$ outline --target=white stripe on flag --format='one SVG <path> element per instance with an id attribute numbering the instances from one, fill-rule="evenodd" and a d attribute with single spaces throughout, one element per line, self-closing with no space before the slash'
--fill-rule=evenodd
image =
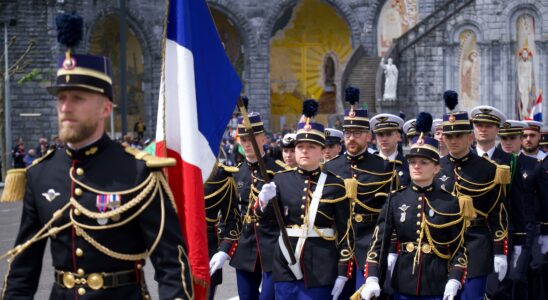
<path id="1" fill-rule="evenodd" d="M 164 111 L 164 107 L 170 107 L 165 112 L 166 142 L 167 148 L 179 153 L 184 161 L 201 169 L 204 183 L 215 163 L 216 159 L 207 140 L 199 130 L 198 123 L 194 71 L 193 55 L 189 50 L 181 46 L 175 42 L 168 39 L 166 41 L 165 61 L 168 62 L 165 67 L 165 81 L 160 88 L 160 92 L 165 88 L 165 105 L 159 105 L 159 114 Z M 157 138 L 161 138 L 164 135 L 159 135 L 157 130 Z M 160 94 L 160 104 L 162 101 L 162 94 Z M 160 126 L 159 130 L 164 129 Z"/>

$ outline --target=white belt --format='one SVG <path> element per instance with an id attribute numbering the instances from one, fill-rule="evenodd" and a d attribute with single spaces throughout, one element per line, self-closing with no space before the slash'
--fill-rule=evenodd
<path id="1" fill-rule="evenodd" d="M 309 238 L 312 237 L 319 237 L 323 236 L 324 237 L 331 238 L 335 236 L 335 232 L 334 229 L 330 228 L 316 228 L 312 231 L 308 232 L 302 228 L 287 228 L 286 230 L 287 232 L 289 237 L 296 237 L 300 238 L 305 236 Z"/>

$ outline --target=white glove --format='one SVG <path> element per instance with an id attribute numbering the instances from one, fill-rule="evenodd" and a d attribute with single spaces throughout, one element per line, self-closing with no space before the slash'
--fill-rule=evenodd
<path id="1" fill-rule="evenodd" d="M 222 268 L 226 261 L 230 260 L 230 256 L 226 253 L 222 251 L 219 251 L 213 255 L 211 259 L 209 264 L 210 276 L 217 270 Z"/>
<path id="2" fill-rule="evenodd" d="M 265 208 L 268 204 L 270 200 L 274 198 L 276 195 L 276 185 L 274 182 L 270 182 L 263 185 L 261 190 L 258 196 L 260 202 L 261 208 Z"/>
<path id="3" fill-rule="evenodd" d="M 394 253 L 389 253 L 387 261 L 387 265 L 388 269 L 390 272 L 391 275 L 395 266 L 396 261 L 398 257 L 398 254 Z"/>
<path id="4" fill-rule="evenodd" d="M 522 251 L 522 246 L 518 245 L 517 245 L 513 247 L 512 261 L 512 265 L 514 269 L 516 268 L 517 264 L 518 261 Z"/>
<path id="5" fill-rule="evenodd" d="M 503 280 L 506 274 L 508 265 L 507 264 L 507 259 L 506 255 L 494 255 L 494 272 L 498 274 L 498 280 L 501 281 Z"/>
<path id="6" fill-rule="evenodd" d="M 370 300 L 373 297 L 379 297 L 380 295 L 381 289 L 378 283 L 378 278 L 376 277 L 368 277 L 365 283 L 365 285 L 360 294 L 362 299 L 366 300 Z"/>
<path id="7" fill-rule="evenodd" d="M 543 255 L 547 253 L 548 251 L 548 235 L 540 235 L 538 239 L 538 242 L 541 247 L 540 246 L 540 250 Z"/>
<path id="8" fill-rule="evenodd" d="M 458 292 L 458 291 L 461 287 L 461 283 L 455 279 L 451 279 L 446 283 L 443 298 L 443 300 L 453 300 L 456 296 Z"/>
<path id="9" fill-rule="evenodd" d="M 343 276 L 338 276 L 336 280 L 333 288 L 331 294 L 333 296 L 333 300 L 337 300 L 339 296 L 342 292 L 345 284 L 348 279 L 347 277 Z"/>

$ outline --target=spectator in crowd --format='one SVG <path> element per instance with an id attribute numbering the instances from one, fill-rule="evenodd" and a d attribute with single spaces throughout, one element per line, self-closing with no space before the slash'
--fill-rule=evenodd
<path id="1" fill-rule="evenodd" d="M 22 138 L 19 138 L 19 139 L 17 143 L 14 147 L 12 151 L 13 165 L 14 168 L 25 168 L 25 161 L 24 163 L 25 152 L 24 143 Z"/>
<path id="2" fill-rule="evenodd" d="M 44 155 L 47 151 L 49 148 L 48 142 L 46 138 L 40 138 L 39 141 L 39 143 L 35 149 L 36 157 L 40 157 Z"/>
<path id="3" fill-rule="evenodd" d="M 135 123 L 134 127 L 134 131 L 137 136 L 138 140 L 140 140 L 144 138 L 144 134 L 146 130 L 146 127 L 144 121 L 141 119 L 139 119 L 139 121 Z"/>
<path id="4" fill-rule="evenodd" d="M 24 163 L 26 167 L 30 166 L 32 163 L 37 157 L 36 150 L 34 149 L 29 149 L 27 154 L 24 157 Z"/>

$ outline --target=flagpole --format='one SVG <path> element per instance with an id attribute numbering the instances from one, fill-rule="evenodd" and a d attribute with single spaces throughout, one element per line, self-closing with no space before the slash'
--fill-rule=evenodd
<path id="1" fill-rule="evenodd" d="M 269 183 L 270 181 L 268 173 L 256 140 L 254 131 L 251 125 L 245 105 L 241 97 L 239 97 L 238 102 L 238 106 L 242 115 L 243 121 L 246 128 L 252 138 L 250 139 L 252 143 L 253 149 L 257 159 L 261 175 L 265 183 Z M 295 266 L 296 262 L 295 255 L 288 236 L 283 217 L 278 204 L 278 200 L 276 197 L 272 200 L 273 204 L 274 212 L 278 225 L 280 229 L 283 242 L 288 252 L 290 259 L 290 264 Z"/>
<path id="2" fill-rule="evenodd" d="M 165 111 L 166 107 L 165 86 L 165 58 L 167 35 L 167 26 L 169 14 L 169 0 L 165 0 L 165 10 L 163 27 L 162 38 L 162 46 L 161 53 L 162 57 L 161 72 L 161 80 L 159 100 L 158 106 L 160 109 L 160 101 L 163 103 L 162 108 L 162 123 L 163 121 L 162 128 L 163 128 L 162 132 L 162 136 L 161 140 L 165 142 L 166 146 L 161 150 L 163 150 L 162 157 L 167 157 L 167 151 L 166 128 L 166 116 Z M 164 170 L 164 174 L 167 180 L 168 178 L 168 174 L 167 170 Z"/>

